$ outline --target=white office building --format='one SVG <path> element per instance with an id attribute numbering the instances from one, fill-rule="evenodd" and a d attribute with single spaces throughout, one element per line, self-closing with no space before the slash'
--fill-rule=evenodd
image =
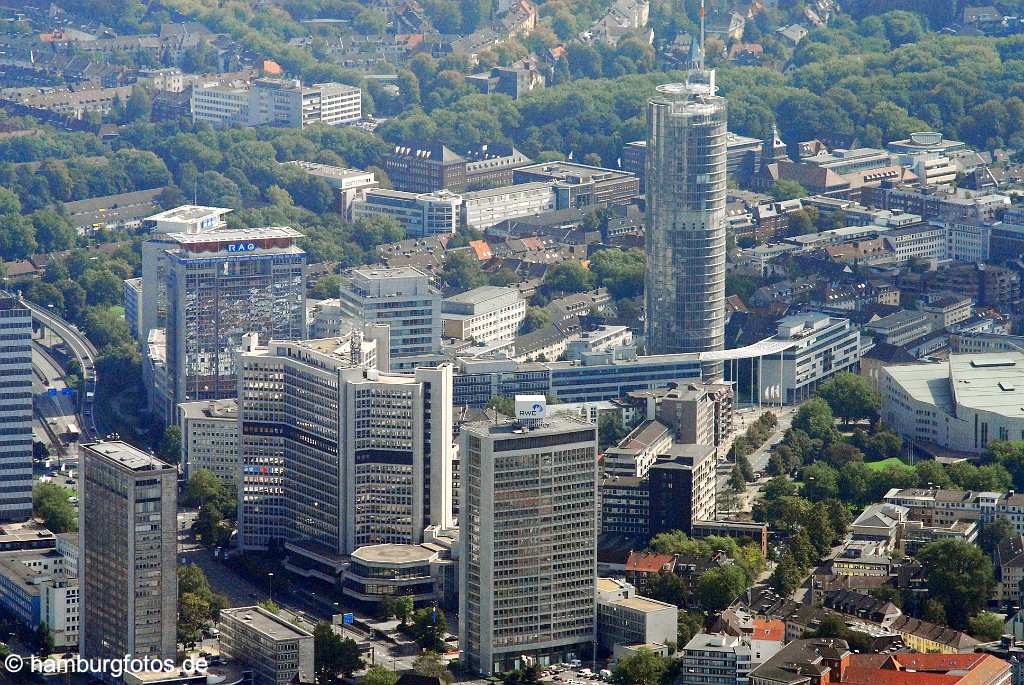
<path id="1" fill-rule="evenodd" d="M 4 487 L 0 491 L 0 521 L 23 521 L 32 517 L 33 447 L 33 378 L 31 345 L 32 335 L 32 319 L 30 310 L 13 295 L 0 291 L 0 467 Z"/>
<path id="2" fill-rule="evenodd" d="M 951 354 L 945 363 L 889 366 L 882 369 L 881 386 L 881 415 L 886 424 L 910 440 L 927 442 L 946 450 L 977 454 L 984 452 L 991 441 L 1024 440 L 1024 353 L 1016 350 L 996 353 Z"/>
<path id="3" fill-rule="evenodd" d="M 883 240 L 893 252 L 898 263 L 902 263 L 912 260 L 947 260 L 947 239 L 946 230 L 942 225 L 926 224 L 911 226 L 889 230 L 882 235 Z"/>
<path id="4" fill-rule="evenodd" d="M 518 289 L 494 286 L 482 286 L 445 299 L 442 303 L 443 334 L 445 338 L 472 340 L 479 343 L 514 339 L 526 312 L 527 304 Z"/>
<path id="5" fill-rule="evenodd" d="M 534 215 L 556 209 L 557 200 L 553 182 L 529 182 L 525 183 L 462 193 L 461 220 L 462 224 L 482 231 L 503 221 L 520 217 Z"/>
<path id="6" fill-rule="evenodd" d="M 437 234 L 453 234 L 460 224 L 460 209 L 463 201 L 461 196 L 446 190 L 440 190 L 429 193 L 419 193 L 382 189 L 375 189 L 365 193 L 362 199 L 352 202 L 352 219 L 355 221 L 377 217 L 385 217 L 393 219 L 400 224 L 408 236 L 421 237 Z"/>
<path id="7" fill-rule="evenodd" d="M 355 201 L 364 199 L 366 192 L 376 189 L 380 186 L 373 172 L 357 169 L 340 167 L 300 160 L 285 162 L 285 165 L 297 168 L 312 176 L 323 180 L 334 190 L 338 200 L 338 210 L 344 217 L 350 217 L 352 205 Z"/>
<path id="8" fill-rule="evenodd" d="M 241 433 L 242 477 L 239 529 L 240 546 L 245 549 L 265 549 L 272 539 L 284 541 L 289 551 L 289 570 L 332 583 L 339 579 L 348 554 L 361 546 L 373 544 L 420 544 L 427 526 L 452 526 L 452 366 L 422 367 L 404 375 L 382 373 L 376 369 L 377 354 L 386 348 L 387 328 L 371 326 L 343 337 L 296 342 L 271 342 L 269 346 L 250 344 L 241 356 L 239 427 Z"/>
<path id="9" fill-rule="evenodd" d="M 340 289 L 340 307 L 346 323 L 351 326 L 366 323 L 386 324 L 390 329 L 390 366 L 379 363 L 380 370 L 411 368 L 424 357 L 435 355 L 440 351 L 442 324 L 440 295 L 434 287 L 428 274 L 413 267 L 385 268 L 355 268 Z"/>
<path id="10" fill-rule="evenodd" d="M 547 417 L 543 397 L 517 397 L 517 412 L 524 418 L 514 423 L 479 422 L 466 425 L 461 432 L 460 461 L 461 492 L 460 515 L 460 644 L 465 665 L 474 672 L 490 675 L 523 667 L 527 657 L 542 665 L 591 657 L 596 623 L 597 427 L 570 418 Z"/>
<path id="11" fill-rule="evenodd" d="M 313 124 L 338 125 L 358 121 L 361 117 L 361 90 L 357 87 L 336 83 L 326 83 L 303 86 L 298 80 L 261 78 L 248 83 L 240 82 L 224 84 L 216 83 L 199 84 L 193 88 L 191 103 L 193 121 L 207 123 L 213 126 L 270 126 L 292 128 L 304 128 Z"/>
<path id="12" fill-rule="evenodd" d="M 946 224 L 947 248 L 947 258 L 957 261 L 974 263 L 989 260 L 992 227 L 988 225 L 958 222 L 950 222 Z"/>
<path id="13" fill-rule="evenodd" d="M 770 349 L 776 346 L 785 348 L 778 354 L 769 353 L 756 364 L 761 402 L 782 399 L 786 404 L 796 403 L 808 398 L 820 384 L 840 371 L 856 371 L 862 353 L 869 349 L 870 341 L 863 341 L 859 332 L 848 320 L 817 313 L 807 313 L 786 317 L 779 322 L 777 336 L 755 344 Z M 748 363 L 743 360 L 736 360 L 731 378 L 738 378 L 739 366 Z M 752 401 L 757 402 L 759 397 L 753 397 Z M 738 397 L 736 401 L 743 401 L 743 397 Z"/>
<path id="14" fill-rule="evenodd" d="M 597 601 L 597 640 L 599 645 L 610 652 L 614 652 L 616 647 L 627 645 L 665 645 L 669 642 L 675 643 L 678 635 L 678 608 L 674 605 L 638 595 L 634 586 L 624 580 L 611 578 L 598 578 L 596 583 Z"/>
<path id="15" fill-rule="evenodd" d="M 686 644 L 682 651 L 683 670 L 679 681 L 680 685 L 747 685 L 751 671 L 781 651 L 784 628 L 780 622 L 768 622 L 755 620 L 752 633 L 736 636 L 723 633 L 716 634 L 698 633 Z M 776 628 L 772 623 L 779 624 Z"/>
<path id="16" fill-rule="evenodd" d="M 236 487 L 239 480 L 241 464 L 239 446 L 237 399 L 230 398 L 219 400 L 203 400 L 178 404 L 178 424 L 181 431 L 181 462 L 187 479 L 200 470 L 209 471 L 230 486 Z"/>

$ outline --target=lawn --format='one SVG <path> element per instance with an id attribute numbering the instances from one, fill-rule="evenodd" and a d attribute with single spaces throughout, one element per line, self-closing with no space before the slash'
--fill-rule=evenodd
<path id="1" fill-rule="evenodd" d="M 866 462 L 867 466 L 873 470 L 882 471 L 892 467 L 911 469 L 911 467 L 897 457 L 891 457 L 883 460 L 871 462 Z"/>

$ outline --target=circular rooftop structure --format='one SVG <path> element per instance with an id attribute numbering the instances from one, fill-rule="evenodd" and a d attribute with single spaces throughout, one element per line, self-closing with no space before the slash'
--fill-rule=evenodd
<path id="1" fill-rule="evenodd" d="M 928 146 L 940 144 L 943 140 L 943 134 L 939 132 L 932 132 L 916 132 L 910 134 L 910 139 L 912 143 L 922 146 Z"/>
<path id="2" fill-rule="evenodd" d="M 392 544 L 378 544 L 360 547 L 351 553 L 352 560 L 371 565 L 388 566 L 411 564 L 428 564 L 437 553 L 420 545 Z"/>

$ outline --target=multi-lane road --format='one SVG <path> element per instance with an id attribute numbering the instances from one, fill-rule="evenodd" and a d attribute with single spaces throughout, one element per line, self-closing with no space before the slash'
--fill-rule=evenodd
<path id="1" fill-rule="evenodd" d="M 97 428 L 93 404 L 96 382 L 96 373 L 95 369 L 96 349 L 83 333 L 72 324 L 55 315 L 47 308 L 34 304 L 23 299 L 22 303 L 31 310 L 33 319 L 45 327 L 49 335 L 58 338 L 71 357 L 75 358 L 82 370 L 82 384 L 84 395 L 81 399 L 80 423 L 79 427 L 83 439 L 92 439 L 100 434 Z M 34 348 L 33 355 L 34 365 L 39 356 Z"/>

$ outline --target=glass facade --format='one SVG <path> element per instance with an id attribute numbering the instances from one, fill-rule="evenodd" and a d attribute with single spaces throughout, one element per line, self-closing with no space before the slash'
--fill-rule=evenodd
<path id="1" fill-rule="evenodd" d="M 199 255 L 183 251 L 171 255 L 172 264 L 168 277 L 169 323 L 167 347 L 168 363 L 175 376 L 175 402 L 232 397 L 237 393 L 237 376 L 236 359 L 244 334 L 257 333 L 261 341 L 302 339 L 305 334 L 305 253 L 296 247 L 256 254 Z"/>
<path id="2" fill-rule="evenodd" d="M 648 220 L 646 247 L 647 350 L 652 354 L 712 351 L 724 348 L 725 307 L 727 124 L 726 100 L 714 94 L 714 85 L 690 83 L 661 85 L 648 104 L 648 123 L 646 185 Z"/>

